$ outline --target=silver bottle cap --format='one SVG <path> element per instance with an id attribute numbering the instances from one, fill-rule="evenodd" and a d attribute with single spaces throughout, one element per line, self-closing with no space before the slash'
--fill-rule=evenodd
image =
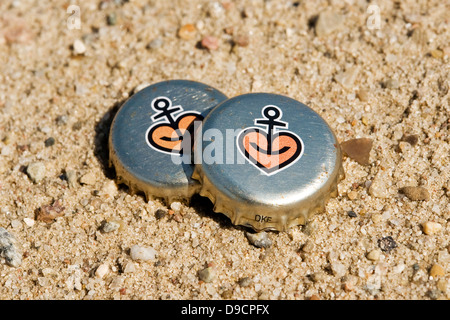
<path id="1" fill-rule="evenodd" d="M 202 185 L 200 195 L 208 197 L 214 204 L 214 211 L 223 213 L 229 217 L 233 224 L 247 226 L 259 231 L 264 229 L 283 231 L 297 224 L 304 224 L 311 214 L 324 209 L 329 196 L 337 196 L 337 184 L 344 176 L 340 146 L 333 132 L 321 116 L 305 105 L 295 100 L 281 95 L 262 93 L 254 93 L 239 96 L 226 100 L 213 109 L 204 119 L 202 129 L 196 133 L 194 150 L 196 163 L 193 178 L 199 180 Z"/>
<path id="2" fill-rule="evenodd" d="M 192 161 L 186 161 L 186 157 L 190 155 L 191 149 L 187 137 L 193 139 L 192 130 L 194 121 L 200 122 L 214 106 L 225 100 L 226 96 L 214 88 L 198 82 L 183 80 L 170 80 L 151 85 L 143 89 L 132 96 L 124 103 L 115 116 L 110 130 L 109 141 L 109 157 L 110 165 L 114 166 L 116 170 L 117 182 L 127 184 L 132 194 L 140 191 L 146 194 L 147 199 L 162 198 L 168 203 L 178 200 L 189 200 L 191 196 L 199 190 L 199 183 L 191 178 L 193 167 Z"/>

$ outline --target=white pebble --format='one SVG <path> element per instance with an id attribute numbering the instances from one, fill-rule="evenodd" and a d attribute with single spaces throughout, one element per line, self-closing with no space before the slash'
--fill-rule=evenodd
<path id="1" fill-rule="evenodd" d="M 43 178 L 44 179 L 46 173 L 46 169 L 45 165 L 41 162 L 34 162 L 36 163 L 31 163 L 27 168 L 27 173 L 31 180 L 36 183 L 40 182 Z"/>
<path id="2" fill-rule="evenodd" d="M 29 227 L 30 227 L 34 226 L 35 222 L 35 220 L 33 219 L 27 218 L 22 219 L 24 220 L 25 224 Z"/>
<path id="3" fill-rule="evenodd" d="M 139 260 L 144 261 L 155 260 L 156 254 L 156 252 L 153 248 L 149 247 L 144 247 L 137 245 L 133 245 L 130 250 L 130 255 L 133 261 L 134 260 Z"/>
<path id="4" fill-rule="evenodd" d="M 84 43 L 80 40 L 78 39 L 74 41 L 73 46 L 74 53 L 78 55 L 84 54 L 86 51 L 86 47 Z"/>
<path id="5" fill-rule="evenodd" d="M 97 269 L 95 273 L 95 274 L 97 277 L 102 279 L 109 271 L 109 265 L 105 263 L 106 264 L 101 264 Z"/>
<path id="6" fill-rule="evenodd" d="M 179 202 L 173 202 L 170 206 L 172 210 L 176 211 L 174 212 L 179 212 L 181 210 L 182 206 L 183 205 Z"/>

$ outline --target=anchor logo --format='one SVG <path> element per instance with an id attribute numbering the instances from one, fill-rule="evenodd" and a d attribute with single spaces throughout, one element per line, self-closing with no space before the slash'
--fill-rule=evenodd
<path id="1" fill-rule="evenodd" d="M 285 169 L 298 161 L 303 153 L 303 143 L 299 136 L 288 130 L 288 122 L 279 120 L 282 116 L 282 111 L 279 107 L 272 105 L 267 105 L 262 110 L 263 119 L 255 119 L 255 125 L 265 126 L 266 130 L 259 127 L 249 127 L 245 129 L 237 136 L 236 141 L 238 149 L 246 159 L 263 173 L 269 176 L 277 173 Z"/>
<path id="2" fill-rule="evenodd" d="M 199 112 L 193 111 L 183 111 L 182 105 L 172 106 L 172 102 L 169 98 L 161 96 L 154 99 L 151 104 L 152 108 L 157 112 L 151 118 L 154 123 L 147 130 L 145 136 L 148 145 L 155 150 L 159 152 L 171 154 L 183 154 L 183 145 L 182 147 L 183 137 L 189 133 L 192 137 L 193 125 L 194 121 L 202 121 L 203 117 Z M 166 118 L 163 121 L 157 121 L 162 118 Z M 174 116 L 175 112 L 179 115 Z M 191 140 L 191 149 L 192 147 L 192 139 Z"/>

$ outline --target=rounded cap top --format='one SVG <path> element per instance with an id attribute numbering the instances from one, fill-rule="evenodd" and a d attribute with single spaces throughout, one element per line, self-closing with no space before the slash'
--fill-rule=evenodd
<path id="1" fill-rule="evenodd" d="M 132 96 L 124 103 L 115 116 L 110 131 L 109 139 L 110 165 L 115 166 L 118 182 L 127 184 L 132 193 L 139 191 L 143 191 L 148 199 L 155 197 L 164 199 L 169 203 L 175 200 L 187 200 L 200 189 L 198 182 L 191 179 L 193 165 L 185 157 L 190 155 L 190 147 L 188 152 L 183 151 L 189 149 L 183 144 L 190 140 L 194 121 L 200 123 L 212 108 L 226 99 L 226 96 L 214 88 L 198 82 L 183 80 L 170 80 L 151 85 L 143 89 Z"/>
<path id="2" fill-rule="evenodd" d="M 225 101 L 213 109 L 204 120 L 202 130 L 197 133 L 195 141 L 195 154 L 196 164 L 193 178 L 198 180 L 203 184 L 199 194 L 208 197 L 215 204 L 214 211 L 226 214 L 234 224 L 249 226 L 256 230 L 272 229 L 282 231 L 294 225 L 303 224 L 310 215 L 319 210 L 323 210 L 328 197 L 337 195 L 337 183 L 344 176 L 340 146 L 334 134 L 323 118 L 306 105 L 287 97 L 275 94 L 255 93 L 238 96 Z"/>

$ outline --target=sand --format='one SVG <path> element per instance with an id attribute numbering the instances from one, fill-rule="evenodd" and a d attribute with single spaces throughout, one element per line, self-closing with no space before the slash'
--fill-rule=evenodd
<path id="1" fill-rule="evenodd" d="M 43 1 L 5 0 L 0 5 L 0 225 L 15 237 L 23 261 L 15 268 L 0 257 L 0 298 L 5 300 L 48 299 L 446 299 L 450 298 L 450 249 L 449 244 L 450 193 L 449 20 L 449 4 L 441 1 L 379 1 L 368 11 L 367 1 L 165 1 L 161 0 L 99 1 Z M 273 245 L 266 249 L 250 245 L 243 227 L 234 227 L 226 217 L 213 211 L 209 201 L 196 196 L 191 205 L 182 205 L 180 211 L 157 220 L 156 210 L 169 208 L 159 201 L 146 201 L 142 195 L 130 195 L 126 187 L 114 184 L 114 170 L 108 169 L 107 134 L 115 112 L 137 87 L 170 79 L 186 79 L 204 82 L 231 97 L 248 92 L 270 92 L 289 96 L 310 106 L 330 124 L 340 142 L 355 138 L 373 139 L 368 166 L 344 158 L 345 180 L 338 184 L 339 196 L 329 201 L 325 211 L 314 216 L 307 224 L 281 233 L 269 232 Z M 429 191 L 429 200 L 410 200 L 398 190 L 406 186 L 421 186 Z M 153 249 L 157 256 L 147 261 L 133 261 L 129 250 L 135 245 Z M 42 180 L 33 181 L 26 169 L 36 161 L 44 165 Z M 196 27 L 191 40 L 178 37 L 178 29 L 188 23 Z M 216 272 L 210 283 L 200 281 L 198 272 L 209 266 Z M 73 29 L 77 15 L 66 12 L 69 3 L 80 6 L 80 29 Z M 391 236 L 396 245 L 391 251 L 381 251 L 378 240 Z M 429 221 L 442 225 L 435 234 L 425 234 L 421 224 Z M 107 233 L 102 231 L 104 221 L 116 221 L 121 228 Z M 55 215 L 49 222 L 36 220 L 43 209 Z M 208 38 L 209 49 L 202 48 L 201 41 L 206 36 L 217 37 L 218 47 Z M 419 136 L 416 146 L 401 140 L 410 133 Z M 63 212 L 48 209 L 56 200 Z"/>

